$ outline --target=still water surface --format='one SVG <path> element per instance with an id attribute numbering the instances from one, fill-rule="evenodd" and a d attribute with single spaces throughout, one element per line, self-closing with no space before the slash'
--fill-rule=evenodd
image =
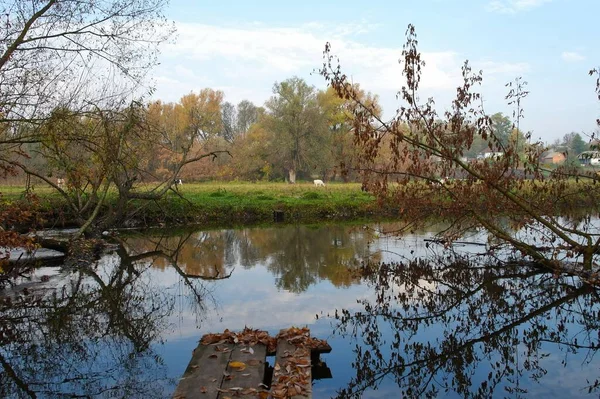
<path id="1" fill-rule="evenodd" d="M 124 246 L 102 258 L 96 266 L 84 271 L 68 271 L 58 268 L 37 270 L 35 278 L 45 281 L 5 292 L 0 315 L 0 397 L 170 397 L 202 334 L 253 327 L 275 333 L 288 326 L 308 326 L 315 337 L 328 339 L 333 352 L 322 356 L 333 377 L 314 381 L 313 398 L 341 397 L 389 398 L 404 397 L 598 397 L 600 324 L 598 292 L 569 277 L 559 278 L 539 270 L 510 266 L 475 256 L 486 251 L 486 245 L 464 245 L 454 248 L 470 257 L 466 260 L 447 248 L 427 242 L 445 225 L 392 237 L 380 233 L 404 227 L 396 224 L 362 226 L 326 225 L 178 232 L 155 231 L 124 237 Z"/>

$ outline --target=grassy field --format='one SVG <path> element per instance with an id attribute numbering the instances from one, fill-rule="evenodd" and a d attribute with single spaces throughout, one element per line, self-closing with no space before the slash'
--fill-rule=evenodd
<path id="1" fill-rule="evenodd" d="M 275 210 L 284 211 L 286 220 L 296 220 L 311 221 L 324 219 L 349 219 L 367 216 L 373 213 L 375 202 L 372 196 L 360 190 L 360 184 L 329 184 L 324 187 L 317 187 L 308 183 L 300 183 L 293 185 L 282 183 L 221 183 L 184 184 L 178 188 L 185 201 L 172 194 L 156 205 L 159 209 L 149 203 L 147 213 L 151 215 L 158 210 L 157 219 L 160 214 L 169 215 L 193 214 L 195 220 L 202 222 L 248 222 L 271 221 Z"/>
<path id="2" fill-rule="evenodd" d="M 292 185 L 284 183 L 205 183 L 201 184 L 186 184 L 178 188 L 186 199 L 197 204 L 201 203 L 207 206 L 228 204 L 235 205 L 247 205 L 264 203 L 293 205 L 312 204 L 316 202 L 360 204 L 373 201 L 373 197 L 366 193 L 362 192 L 358 183 L 338 184 L 329 184 L 324 187 L 318 187 L 308 183 L 301 183 Z"/>
<path id="3" fill-rule="evenodd" d="M 169 223 L 179 224 L 188 222 L 207 223 L 228 223 L 265 222 L 273 220 L 273 211 L 278 210 L 285 212 L 285 220 L 295 220 L 312 221 L 325 219 L 351 219 L 371 216 L 378 211 L 373 197 L 362 191 L 360 183 L 336 183 L 328 184 L 324 187 L 317 187 L 310 183 L 299 183 L 292 185 L 284 183 L 207 182 L 187 184 L 177 187 L 183 199 L 171 192 L 159 201 L 133 202 L 132 207 L 140 209 L 137 218 L 143 219 L 142 224 Z M 34 187 L 34 191 L 42 200 L 44 208 L 53 211 L 62 208 L 63 202 L 58 194 L 49 187 L 39 185 Z M 24 187 L 14 186 L 0 186 L 0 191 L 5 201 L 14 201 L 22 198 Z M 69 213 L 64 208 L 63 213 Z"/>

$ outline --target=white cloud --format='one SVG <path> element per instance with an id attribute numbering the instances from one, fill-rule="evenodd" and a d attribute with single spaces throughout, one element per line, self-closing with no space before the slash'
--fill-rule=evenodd
<path id="1" fill-rule="evenodd" d="M 362 22 L 357 24 L 331 27 L 324 24 L 314 23 L 293 27 L 269 27 L 258 24 L 230 27 L 196 24 L 178 24 L 178 41 L 163 48 L 162 64 L 157 71 L 157 87 L 156 96 L 167 101 L 176 101 L 184 94 L 207 87 L 224 90 L 227 100 L 235 103 L 247 98 L 259 105 L 269 98 L 274 83 L 296 75 L 321 88 L 325 88 L 325 80 L 313 72 L 323 65 L 322 55 L 327 40 L 331 43 L 332 53 L 339 57 L 343 70 L 365 89 L 378 94 L 385 111 L 390 112 L 397 108 L 396 92 L 400 90 L 405 81 L 398 61 L 402 53 L 401 42 L 397 47 L 372 45 L 359 41 L 358 35 L 376 27 Z M 420 86 L 424 91 L 425 97 L 443 94 L 450 95 L 461 82 L 461 68 L 463 56 L 452 50 L 431 52 L 422 52 L 422 59 L 426 62 Z M 483 69 L 486 75 L 504 74 L 517 75 L 529 69 L 525 63 L 496 62 L 487 60 L 481 63 L 473 63 L 475 70 Z"/>
<path id="2" fill-rule="evenodd" d="M 190 85 L 188 91 L 206 83 L 210 75 L 213 85 L 224 85 L 237 86 L 243 91 L 250 83 L 255 85 L 265 80 L 269 80 L 268 89 L 275 82 L 296 75 L 307 77 L 322 65 L 322 54 L 327 41 L 331 41 L 333 52 L 340 58 L 343 68 L 365 87 L 371 90 L 400 90 L 402 79 L 398 59 L 401 55 L 401 47 L 381 47 L 364 45 L 352 39 L 357 34 L 368 31 L 371 27 L 363 22 L 356 25 L 338 26 L 331 29 L 321 24 L 309 24 L 292 28 L 276 28 L 260 26 L 236 27 L 225 27 L 197 24 L 178 24 L 178 41 L 163 48 L 162 64 L 157 73 L 161 77 L 158 82 L 160 92 L 162 82 L 169 82 L 169 86 L 178 87 L 176 81 Z M 456 86 L 452 83 L 458 77 L 460 62 L 455 52 L 445 51 L 422 54 L 427 63 L 424 73 L 422 87 L 429 88 L 447 89 Z M 219 76 L 226 81 L 219 83 Z"/>
<path id="3" fill-rule="evenodd" d="M 489 2 L 486 8 L 488 11 L 506 14 L 514 14 L 520 12 L 525 11 L 542 6 L 543 4 L 551 2 L 553 0 L 494 0 Z"/>
<path id="4" fill-rule="evenodd" d="M 578 62 L 583 61 L 587 58 L 581 54 L 577 52 L 562 52 L 561 57 L 564 61 L 569 62 Z"/>

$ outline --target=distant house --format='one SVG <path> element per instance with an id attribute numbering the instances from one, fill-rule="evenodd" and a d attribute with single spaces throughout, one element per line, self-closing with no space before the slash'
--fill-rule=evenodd
<path id="1" fill-rule="evenodd" d="M 477 155 L 477 159 L 497 159 L 503 156 L 504 154 L 503 152 L 493 151 L 488 147 L 483 150 Z"/>
<path id="2" fill-rule="evenodd" d="M 563 153 L 551 150 L 546 152 L 541 155 L 540 162 L 544 164 L 560 164 L 566 161 L 566 157 Z"/>
<path id="3" fill-rule="evenodd" d="M 579 161 L 582 166 L 595 166 L 600 165 L 600 151 L 585 151 L 580 154 L 577 157 Z"/>

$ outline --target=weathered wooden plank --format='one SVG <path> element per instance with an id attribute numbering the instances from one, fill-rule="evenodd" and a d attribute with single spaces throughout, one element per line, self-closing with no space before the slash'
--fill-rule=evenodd
<path id="1" fill-rule="evenodd" d="M 225 372 L 234 348 L 234 344 L 215 344 L 207 345 L 199 344 L 195 350 L 186 370 L 173 395 L 173 399 L 194 399 L 199 398 L 204 399 L 217 398 L 218 390 L 221 386 Z"/>
<path id="2" fill-rule="evenodd" d="M 298 346 L 291 343 L 286 338 L 279 338 L 277 348 L 271 388 L 271 397 L 276 398 L 308 399 L 312 398 L 311 379 L 311 350 L 299 343 Z M 284 329 L 280 334 L 284 333 Z"/>
<path id="3" fill-rule="evenodd" d="M 260 385 L 263 383 L 265 371 L 266 353 L 267 350 L 265 345 L 259 344 L 252 346 L 237 344 L 233 351 L 226 371 L 229 375 L 224 378 L 221 388 L 224 392 L 220 393 L 219 398 L 230 397 L 235 393 L 235 398 L 250 399 L 256 399 L 258 396 L 258 392 L 264 390 Z"/>

